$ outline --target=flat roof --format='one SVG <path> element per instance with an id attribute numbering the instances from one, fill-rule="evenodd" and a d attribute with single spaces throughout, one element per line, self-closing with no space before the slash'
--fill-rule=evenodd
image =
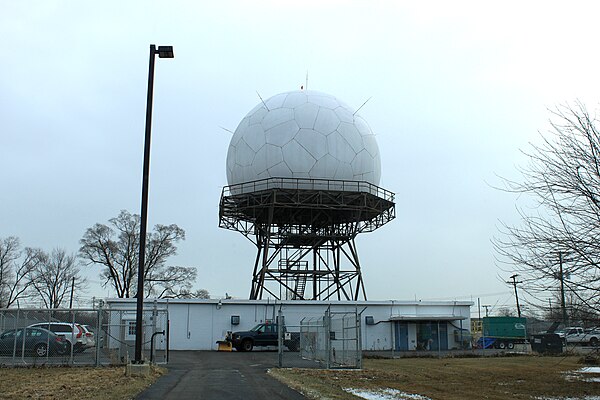
<path id="1" fill-rule="evenodd" d="M 468 318 L 461 315 L 454 315 L 450 316 L 446 315 L 399 315 L 395 316 L 391 316 L 388 321 L 443 321 L 464 320 Z"/>
<path id="2" fill-rule="evenodd" d="M 156 299 L 148 298 L 143 300 L 146 308 L 146 304 L 151 304 L 155 302 L 162 304 L 227 304 L 242 304 L 265 305 L 317 305 L 368 306 L 373 306 L 377 305 L 386 306 L 472 306 L 475 304 L 471 301 L 445 300 L 428 301 L 402 300 L 370 300 L 350 301 L 346 300 L 334 301 L 312 300 L 285 300 L 263 299 L 259 300 L 237 299 Z M 119 303 L 123 304 L 130 303 L 136 303 L 136 298 L 109 298 L 104 300 L 108 303 Z"/>

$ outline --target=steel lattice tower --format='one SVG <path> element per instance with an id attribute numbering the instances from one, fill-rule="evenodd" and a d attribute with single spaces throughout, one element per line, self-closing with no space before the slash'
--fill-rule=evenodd
<path id="1" fill-rule="evenodd" d="M 254 243 L 257 249 L 253 272 L 250 299 L 259 299 L 268 294 L 278 299 L 351 300 L 367 299 L 355 239 L 359 233 L 373 231 L 395 218 L 394 194 L 371 183 L 358 181 L 292 178 L 270 178 L 261 180 L 223 187 L 219 209 L 220 227 L 240 232 Z"/>

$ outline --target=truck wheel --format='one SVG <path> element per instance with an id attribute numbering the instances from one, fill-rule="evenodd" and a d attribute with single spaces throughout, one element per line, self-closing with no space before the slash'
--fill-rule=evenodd
<path id="1" fill-rule="evenodd" d="M 252 351 L 253 347 L 253 343 L 252 340 L 247 339 L 242 342 L 242 350 L 245 351 Z"/>
<path id="2" fill-rule="evenodd" d="M 597 347 L 599 343 L 599 342 L 598 338 L 594 337 L 592 337 L 589 342 L 590 346 Z"/>
<path id="3" fill-rule="evenodd" d="M 499 349 L 505 349 L 506 347 L 506 343 L 504 342 L 500 342 L 498 346 Z"/>
<path id="4" fill-rule="evenodd" d="M 514 349 L 514 344 L 513 342 L 509 342 L 507 346 L 509 350 L 510 349 Z"/>

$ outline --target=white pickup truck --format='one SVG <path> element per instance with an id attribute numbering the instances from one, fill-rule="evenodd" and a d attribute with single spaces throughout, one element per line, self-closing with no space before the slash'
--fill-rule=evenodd
<path id="1" fill-rule="evenodd" d="M 587 331 L 580 327 L 568 327 L 562 332 L 557 332 L 565 341 L 568 344 L 575 344 L 588 345 L 596 347 L 600 344 L 600 331 L 596 330 Z"/>

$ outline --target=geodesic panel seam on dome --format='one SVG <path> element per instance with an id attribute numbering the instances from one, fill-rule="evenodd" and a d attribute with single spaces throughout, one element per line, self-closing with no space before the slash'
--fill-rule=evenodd
<path id="1" fill-rule="evenodd" d="M 264 133 L 267 143 L 278 146 L 282 147 L 293 139 L 299 130 L 300 129 L 297 124 L 295 120 L 290 120 L 268 130 Z"/>
<path id="2" fill-rule="evenodd" d="M 282 106 L 282 107 L 289 108 L 295 108 L 303 104 L 307 103 L 307 95 L 304 93 L 300 92 L 296 92 L 294 93 L 290 93 L 287 97 Z"/>
<path id="3" fill-rule="evenodd" d="M 267 170 L 271 166 L 283 162 L 284 159 L 281 147 L 269 144 L 265 144 L 255 155 L 253 165 L 254 171 L 258 174 L 262 173 Z"/>
<path id="4" fill-rule="evenodd" d="M 341 162 L 351 162 L 354 158 L 356 156 L 356 152 L 354 150 L 338 131 L 336 131 L 327 136 L 328 142 L 328 152 L 335 158 Z"/>
<path id="5" fill-rule="evenodd" d="M 349 163 L 343 162 L 339 162 L 338 165 L 336 172 L 334 176 L 334 179 L 343 180 L 354 180 L 354 176 L 351 165 Z"/>
<path id="6" fill-rule="evenodd" d="M 362 140 L 365 148 L 373 158 L 378 158 L 379 154 L 379 150 L 376 141 L 375 135 L 367 135 L 362 137 Z"/>
<path id="7" fill-rule="evenodd" d="M 316 160 L 307 150 L 294 140 L 293 140 L 282 147 L 283 156 L 283 160 L 294 174 L 299 173 L 308 173 L 312 168 L 316 162 Z"/>
<path id="8" fill-rule="evenodd" d="M 354 124 L 356 128 L 362 136 L 368 135 L 372 135 L 373 134 L 367 122 L 361 117 L 355 114 L 353 124 Z"/>
<path id="9" fill-rule="evenodd" d="M 235 164 L 243 167 L 250 166 L 253 161 L 255 153 L 253 149 L 242 139 L 241 139 L 235 147 Z"/>
<path id="10" fill-rule="evenodd" d="M 337 130 L 344 139 L 351 146 L 355 153 L 360 152 L 364 147 L 363 141 L 361 136 L 356 127 L 352 124 L 344 122 L 341 122 L 337 129 Z"/>
<path id="11" fill-rule="evenodd" d="M 253 125 L 248 127 L 245 132 L 244 137 L 244 141 L 250 146 L 255 153 L 265 144 L 265 135 L 261 125 L 257 124 L 258 125 Z"/>
<path id="12" fill-rule="evenodd" d="M 348 109 L 341 107 L 337 107 L 334 111 L 338 117 L 341 122 L 352 123 L 354 122 L 354 115 Z"/>
<path id="13" fill-rule="evenodd" d="M 292 109 L 284 108 L 278 108 L 270 111 L 266 114 L 261 123 L 262 127 L 266 131 L 277 126 L 290 121 L 293 120 L 294 115 L 294 111 Z"/>
<path id="14" fill-rule="evenodd" d="M 306 103 L 299 106 L 294 109 L 294 116 L 295 120 L 300 128 L 313 129 L 315 125 L 316 120 L 319 110 L 319 106 L 312 103 Z"/>
<path id="15" fill-rule="evenodd" d="M 270 177 L 288 177 L 293 175 L 293 173 L 284 161 L 269 168 L 268 171 Z"/>
<path id="16" fill-rule="evenodd" d="M 365 150 L 359 152 L 351 163 L 353 170 L 353 175 L 360 175 L 366 173 L 375 171 L 375 165 L 373 157 Z"/>
<path id="17" fill-rule="evenodd" d="M 260 124 L 265 116 L 266 116 L 268 112 L 262 103 L 259 108 L 254 112 L 250 114 L 248 114 L 248 119 L 249 125 Z"/>
<path id="18" fill-rule="evenodd" d="M 331 154 L 327 154 L 317 160 L 313 167 L 309 172 L 310 176 L 327 179 L 329 177 L 334 177 L 336 174 L 339 162 L 339 160 L 335 159 Z"/>
<path id="19" fill-rule="evenodd" d="M 336 98 L 328 95 L 320 94 L 308 94 L 308 101 L 317 105 L 321 107 L 330 109 L 332 110 L 336 108 L 340 105 Z"/>
<path id="20" fill-rule="evenodd" d="M 338 117 L 333 110 L 321 107 L 320 106 L 314 126 L 314 130 L 324 134 L 329 134 L 335 131 L 339 125 L 340 121 Z"/>
<path id="21" fill-rule="evenodd" d="M 295 136 L 295 140 L 303 147 L 317 160 L 323 157 L 328 153 L 327 142 L 327 136 L 324 135 L 311 129 L 300 129 Z"/>
<path id="22" fill-rule="evenodd" d="M 287 93 L 283 93 L 274 96 L 268 99 L 265 103 L 269 110 L 271 110 L 282 107 L 288 95 Z"/>

